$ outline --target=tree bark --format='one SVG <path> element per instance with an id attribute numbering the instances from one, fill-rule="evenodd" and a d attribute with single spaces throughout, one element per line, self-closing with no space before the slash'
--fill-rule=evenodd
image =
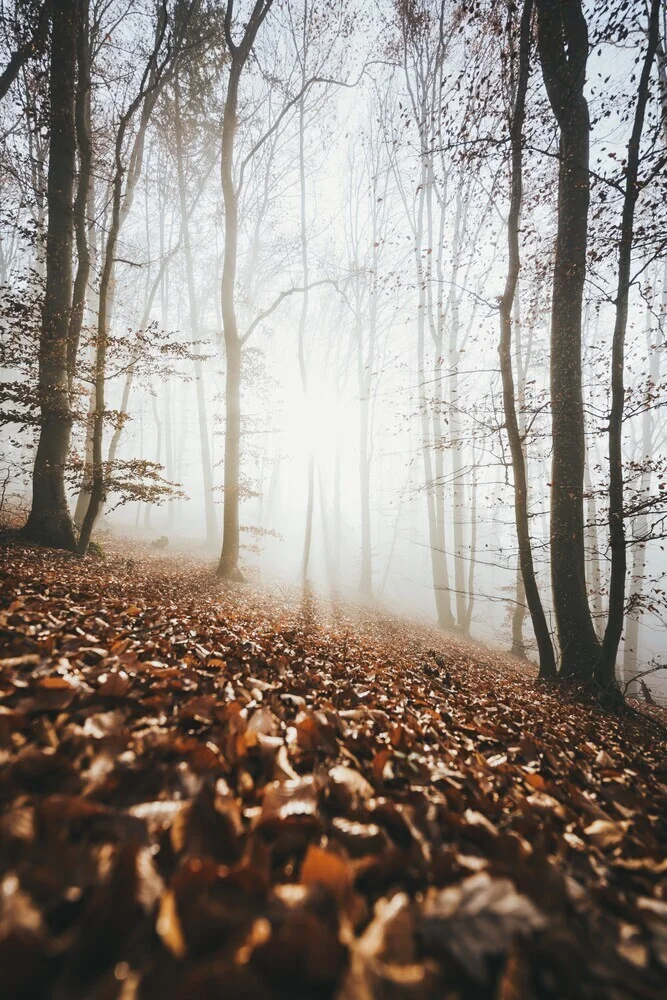
<path id="1" fill-rule="evenodd" d="M 640 189 L 638 183 L 640 145 L 649 93 L 650 77 L 660 37 L 660 12 L 662 0 L 652 0 L 650 9 L 647 46 L 637 93 L 637 100 L 625 171 L 625 188 L 620 238 L 615 323 L 612 342 L 611 399 L 608 434 L 610 470 L 609 493 L 609 530 L 611 557 L 608 615 L 600 659 L 595 668 L 595 681 L 604 688 L 611 688 L 615 682 L 616 658 L 624 624 L 627 559 L 624 517 L 624 485 L 622 440 L 625 393 L 624 373 L 625 363 L 625 340 L 627 325 L 634 228 L 635 208 Z"/>
<path id="2" fill-rule="evenodd" d="M 82 11 L 77 34 L 77 58 L 78 74 L 75 103 L 75 115 L 76 135 L 79 153 L 79 173 L 76 197 L 74 203 L 74 214 L 77 256 L 77 269 L 74 282 L 72 306 L 69 320 L 67 354 L 69 392 L 72 392 L 79 343 L 83 321 L 91 264 L 90 240 L 92 222 L 88 218 L 92 200 L 93 166 L 93 154 L 91 138 L 91 83 L 90 34 L 88 0 L 80 0 Z"/>
<path id="3" fill-rule="evenodd" d="M 639 637 L 640 633 L 641 605 L 628 614 L 624 642 L 623 679 L 628 697 L 635 697 L 639 696 L 639 687 L 636 678 L 638 671 Z M 647 398 L 642 418 L 642 451 L 641 455 L 642 471 L 640 480 L 639 497 L 644 498 L 650 495 L 652 472 L 650 461 L 654 448 L 654 423 L 650 398 Z M 646 565 L 646 542 L 638 541 L 634 547 L 631 572 L 631 583 L 641 593 Z M 651 343 L 653 330 L 648 322 L 646 331 L 647 351 L 651 357 L 649 382 L 647 389 L 647 396 L 658 383 L 660 375 L 660 352 Z M 649 527 L 647 514 L 643 511 L 637 518 L 634 533 L 640 540 L 646 535 Z M 667 283 L 667 263 L 665 263 L 664 280 Z M 647 310 L 647 318 L 651 314 Z"/>
<path id="4" fill-rule="evenodd" d="M 43 306 L 39 353 L 39 390 L 41 417 L 40 434 L 34 466 L 32 508 L 23 532 L 29 539 L 45 545 L 74 550 L 76 541 L 66 495 L 64 475 L 69 449 L 72 421 L 69 395 L 67 357 L 68 329 L 72 298 L 73 198 L 76 144 L 74 110 L 78 0 L 54 0 L 51 38 L 50 91 L 50 149 L 47 192 L 48 204 L 48 222 L 46 252 L 46 286 Z"/>
<path id="5" fill-rule="evenodd" d="M 437 351 L 434 371 L 435 397 L 433 401 L 436 444 L 441 449 L 436 451 L 436 473 L 434 478 L 432 454 L 431 417 L 428 411 L 429 405 L 426 388 L 425 351 L 426 278 L 422 262 L 423 218 L 427 170 L 423 166 L 418 208 L 414 250 L 416 262 L 418 290 L 417 339 L 419 398 L 422 439 L 421 443 L 424 468 L 424 482 L 426 493 L 431 569 L 438 624 L 446 630 L 454 626 L 454 618 L 452 614 L 445 542 L 444 499 L 442 457 L 442 437 L 439 433 L 439 409 L 441 405 L 441 376 L 438 360 L 441 353 Z"/>
<path id="6" fill-rule="evenodd" d="M 305 339 L 309 300 L 308 288 L 309 284 L 309 267 L 306 216 L 305 143 L 305 101 L 303 91 L 306 78 L 307 46 L 307 7 L 304 3 L 302 70 L 301 82 L 302 92 L 299 102 L 299 153 L 300 237 L 303 283 L 304 292 L 302 296 L 298 332 L 298 361 L 303 395 L 307 407 L 309 398 L 309 391 L 305 351 Z M 307 580 L 311 546 L 314 514 L 314 490 L 315 486 L 314 467 L 314 443 L 311 441 L 308 458 L 307 475 L 306 512 L 301 568 L 301 577 L 303 584 Z"/>
<path id="7" fill-rule="evenodd" d="M 585 433 L 582 387 L 582 301 L 585 276 L 590 192 L 589 163 L 590 120 L 587 102 L 583 92 L 588 54 L 588 32 L 580 0 L 536 0 L 538 19 L 538 44 L 546 92 L 560 130 L 560 151 L 557 235 L 552 295 L 551 336 L 552 473 L 551 478 L 551 575 L 554 607 L 561 657 L 561 676 L 565 679 L 591 680 L 600 649 L 588 603 L 585 560 L 583 486 L 585 457 Z"/>
<path id="8" fill-rule="evenodd" d="M 191 337 L 194 342 L 195 357 L 194 362 L 203 482 L 205 511 L 206 542 L 207 548 L 216 549 L 219 544 L 218 525 L 214 502 L 213 487 L 213 476 L 204 385 L 203 367 L 199 353 L 197 304 L 190 232 L 183 150 L 183 132 L 180 105 L 180 87 L 177 75 L 175 82 L 175 126 L 176 152 L 181 223 L 184 246 L 188 292 Z"/>
<path id="9" fill-rule="evenodd" d="M 222 579 L 243 580 L 238 564 L 240 546 L 239 529 L 239 498 L 241 411 L 240 400 L 241 378 L 241 341 L 239 336 L 235 302 L 235 281 L 237 265 L 238 230 L 238 194 L 234 180 L 234 161 L 239 85 L 241 76 L 259 29 L 271 7 L 273 0 L 256 0 L 240 42 L 235 44 L 232 36 L 233 0 L 227 0 L 224 25 L 227 46 L 231 56 L 223 119 L 221 162 L 221 180 L 224 206 L 225 230 L 223 269 L 221 284 L 221 302 L 226 360 L 226 371 L 224 468 L 223 531 L 222 549 L 217 572 Z"/>
<path id="10" fill-rule="evenodd" d="M 509 256 L 509 265 L 504 292 L 500 302 L 500 322 L 501 332 L 499 349 L 506 431 L 509 442 L 514 480 L 514 504 L 521 576 L 538 648 L 540 677 L 553 680 L 556 675 L 554 650 L 535 575 L 529 524 L 526 466 L 522 438 L 517 417 L 512 358 L 512 312 L 520 268 L 519 229 L 522 198 L 522 148 L 526 93 L 528 84 L 531 39 L 530 30 L 532 11 L 532 0 L 525 0 L 521 19 L 520 34 L 519 71 L 511 127 L 511 193 L 507 229 Z"/>
<path id="11" fill-rule="evenodd" d="M 158 96 L 160 83 L 163 79 L 164 63 L 158 68 L 160 50 L 166 29 L 164 14 L 158 13 L 153 49 L 146 65 L 137 94 L 121 117 L 115 139 L 114 164 L 111 204 L 111 216 L 100 281 L 95 363 L 95 409 L 92 421 L 92 473 L 89 501 L 82 524 L 77 549 L 80 555 L 86 555 L 95 523 L 104 503 L 106 492 L 106 472 L 103 457 L 103 438 L 105 409 L 106 355 L 114 288 L 115 256 L 117 244 L 123 222 L 130 210 L 136 186 L 142 170 L 145 135 L 151 113 Z M 127 130 L 134 116 L 141 106 L 143 111 L 128 163 L 124 162 L 124 141 Z M 127 178 L 123 197 L 123 180 Z"/>
<path id="12" fill-rule="evenodd" d="M 240 543 L 239 530 L 240 415 L 241 346 L 236 315 L 234 290 L 237 261 L 238 219 L 238 200 L 233 177 L 233 163 L 235 140 L 239 82 L 243 65 L 238 58 L 232 58 L 223 121 L 222 152 L 221 169 L 225 219 L 225 239 L 221 295 L 226 364 L 224 462 L 223 539 L 218 575 L 224 579 L 243 580 L 238 565 Z"/>

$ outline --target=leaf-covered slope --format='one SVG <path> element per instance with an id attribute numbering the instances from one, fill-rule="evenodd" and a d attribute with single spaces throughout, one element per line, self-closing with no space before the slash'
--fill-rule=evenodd
<path id="1" fill-rule="evenodd" d="M 374 612 L 302 598 L 223 589 L 200 563 L 116 554 L 103 563 L 10 544 L 2 551 L 0 597 L 0 990 L 2 997 L 186 1000 L 213 997 L 461 998 L 662 997 L 667 976 L 666 750 L 655 723 L 604 714 L 598 707 L 541 689 L 515 661 Z"/>

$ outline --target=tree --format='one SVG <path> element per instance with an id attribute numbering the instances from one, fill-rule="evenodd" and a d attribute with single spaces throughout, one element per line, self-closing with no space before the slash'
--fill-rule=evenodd
<path id="1" fill-rule="evenodd" d="M 235 282 L 237 266 L 238 231 L 238 193 L 234 177 L 234 158 L 240 81 L 255 41 L 256 35 L 270 10 L 274 0 L 256 0 L 239 42 L 235 42 L 233 28 L 234 0 L 228 0 L 224 20 L 225 37 L 230 57 L 223 121 L 221 152 L 221 176 L 224 206 L 225 230 L 223 271 L 221 281 L 221 298 L 226 366 L 224 476 L 223 539 L 218 574 L 223 579 L 235 580 L 242 579 L 238 565 L 239 551 L 239 488 L 241 420 L 240 392 L 241 386 L 241 340 L 239 336 L 235 302 Z"/>
<path id="2" fill-rule="evenodd" d="M 174 123 L 180 214 L 185 258 L 191 336 L 195 344 L 194 366 L 197 391 L 197 402 L 202 470 L 203 475 L 207 547 L 214 548 L 219 544 L 219 534 L 213 494 L 213 473 L 210 453 L 208 424 L 203 381 L 203 370 L 198 343 L 198 325 L 197 304 L 186 183 L 184 148 L 184 133 L 181 106 L 181 94 L 180 81 L 177 74 L 174 85 Z"/>
<path id="3" fill-rule="evenodd" d="M 24 6 L 17 4 L 16 17 L 16 24 L 17 32 L 20 36 L 17 46 L 11 55 L 6 65 L 0 74 L 0 100 L 3 99 L 20 73 L 22 68 L 29 59 L 38 53 L 45 47 L 49 34 L 49 25 L 53 6 L 55 17 L 61 13 L 62 8 L 53 4 L 51 0 L 44 0 L 39 5 L 29 4 L 27 13 Z M 69 26 L 74 27 L 74 23 Z"/>
<path id="4" fill-rule="evenodd" d="M 106 470 L 103 455 L 103 438 L 105 415 L 105 395 L 106 363 L 113 295 L 117 245 L 122 225 L 130 210 L 138 180 L 142 170 L 146 130 L 160 91 L 168 79 L 168 69 L 176 66 L 187 24 L 181 24 L 173 41 L 169 36 L 169 22 L 166 7 L 161 5 L 157 11 L 153 44 L 143 69 L 136 93 L 120 116 L 115 136 L 113 172 L 111 186 L 111 208 L 109 228 L 104 252 L 99 291 L 94 374 L 94 391 L 95 407 L 92 417 L 92 475 L 90 481 L 90 497 L 82 524 L 77 547 L 79 554 L 84 555 L 87 551 L 95 523 L 104 503 L 107 490 Z M 140 120 L 127 161 L 126 137 L 135 116 L 141 108 Z"/>
<path id="5" fill-rule="evenodd" d="M 520 268 L 519 231 L 522 199 L 522 149 L 526 94 L 528 85 L 531 39 L 532 0 L 525 0 L 520 19 L 518 70 L 510 129 L 511 151 L 511 192 L 507 228 L 509 264 L 505 287 L 499 306 L 501 333 L 499 348 L 506 432 L 509 442 L 514 480 L 514 500 L 515 520 L 519 550 L 519 562 L 523 587 L 531 618 L 539 655 L 539 673 L 542 678 L 552 680 L 556 675 L 556 665 L 553 646 L 535 574 L 528 511 L 528 487 L 523 442 L 516 411 L 516 398 L 512 365 L 512 315 Z"/>
<path id="6" fill-rule="evenodd" d="M 48 206 L 48 223 L 46 249 L 46 280 L 39 354 L 39 389 L 41 424 L 33 475 L 32 507 L 24 530 L 26 537 L 39 543 L 72 550 L 76 547 L 74 530 L 68 507 L 64 479 L 72 425 L 69 391 L 67 350 L 72 299 L 73 197 L 75 169 L 76 131 L 74 112 L 76 73 L 76 45 L 79 32 L 80 9 L 78 0 L 54 0 L 51 34 L 51 56 L 49 76 L 50 109 L 50 141 L 47 196 Z"/>
<path id="7" fill-rule="evenodd" d="M 624 520 L 623 427 L 625 395 L 625 340 L 627 327 L 634 231 L 635 208 L 640 192 L 639 177 L 640 147 L 649 94 L 649 83 L 660 37 L 660 13 L 662 0 L 651 0 L 648 28 L 648 40 L 638 87 L 633 126 L 628 147 L 619 249 L 615 323 L 612 340 L 611 379 L 611 407 L 608 427 L 609 469 L 609 530 L 611 557 L 608 616 L 600 658 L 595 667 L 595 681 L 606 689 L 612 687 L 615 681 L 616 658 L 624 624 L 626 568 L 627 557 Z"/>
<path id="8" fill-rule="evenodd" d="M 551 514 L 550 535 L 552 592 L 561 657 L 561 675 L 569 679 L 590 679 L 601 651 L 588 604 L 585 563 L 583 486 L 585 458 L 584 417 L 582 389 L 582 303 L 585 274 L 590 192 L 589 153 L 590 117 L 584 89 L 588 52 L 588 31 L 580 0 L 536 0 L 538 23 L 538 45 L 545 89 L 560 132 L 557 232 L 552 294 L 550 379 L 551 383 L 552 428 Z"/>

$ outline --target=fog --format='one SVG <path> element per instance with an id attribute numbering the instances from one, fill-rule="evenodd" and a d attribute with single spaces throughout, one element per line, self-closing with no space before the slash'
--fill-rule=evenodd
<path id="1" fill-rule="evenodd" d="M 499 308 L 508 269 L 509 130 L 518 55 L 510 6 L 482 4 L 474 17 L 455 2 L 303 3 L 270 4 L 240 78 L 232 168 L 238 215 L 233 302 L 241 352 L 238 570 L 246 581 L 277 585 L 310 582 L 323 594 L 344 593 L 429 622 L 537 658 L 519 567 L 512 462 L 507 440 L 499 355 Z M 94 162 L 85 218 L 92 259 L 74 388 L 68 502 L 74 515 L 85 465 L 91 466 L 94 363 L 99 342 L 99 291 L 113 220 L 114 156 L 122 159 L 121 208 L 107 310 L 103 447 L 108 482 L 92 536 L 104 545 L 105 530 L 166 544 L 217 565 L 223 537 L 230 334 L 224 285 L 230 213 L 221 182 L 225 109 L 232 65 L 219 6 L 197 6 L 182 55 L 127 122 L 127 134 L 114 153 L 120 120 L 141 87 L 156 31 L 155 7 L 140 0 L 90 5 L 91 54 L 90 131 Z M 586 90 L 590 113 L 591 201 L 582 312 L 582 377 L 585 430 L 584 512 L 587 591 L 595 629 L 604 634 L 610 577 L 608 521 L 610 356 L 616 312 L 617 252 L 624 161 L 636 98 L 635 61 L 643 57 L 645 13 L 623 14 L 584 3 L 590 42 Z M 663 148 L 658 55 L 651 80 L 641 166 L 651 183 L 639 199 L 627 322 L 623 446 L 627 502 L 659 498 L 628 518 L 628 617 L 617 660 L 620 685 L 667 653 L 664 594 L 665 325 L 667 278 L 660 224 L 665 172 L 652 169 Z M 38 428 L 33 402 L 15 389 L 36 381 L 39 314 L 45 271 L 46 94 L 41 89 L 39 59 L 0 104 L 2 191 L 0 257 L 3 351 L 2 510 L 28 513 Z M 529 486 L 529 524 L 536 575 L 550 629 L 555 635 L 549 556 L 552 449 L 550 339 L 558 210 L 559 136 L 534 50 L 524 129 L 520 275 L 513 305 L 514 382 Z M 151 496 L 135 460 L 156 463 L 162 496 Z M 251 4 L 233 6 L 232 36 L 239 42 L 252 17 Z M 655 697 L 667 698 L 667 684 L 658 673 L 647 678 Z M 631 657 L 625 647 L 630 617 L 635 620 Z M 182 8 L 170 9 L 175 34 Z"/>

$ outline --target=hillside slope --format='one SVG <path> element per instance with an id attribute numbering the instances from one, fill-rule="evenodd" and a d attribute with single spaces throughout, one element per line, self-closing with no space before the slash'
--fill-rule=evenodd
<path id="1" fill-rule="evenodd" d="M 659 725 L 631 714 L 607 715 L 595 703 L 541 687 L 517 661 L 383 614 L 304 596 L 224 588 L 202 564 L 119 551 L 100 562 L 7 543 L 0 552 L 0 989 L 2 997 L 186 1000 L 213 997 L 461 998 L 662 997 L 667 979 L 667 749 Z"/>

